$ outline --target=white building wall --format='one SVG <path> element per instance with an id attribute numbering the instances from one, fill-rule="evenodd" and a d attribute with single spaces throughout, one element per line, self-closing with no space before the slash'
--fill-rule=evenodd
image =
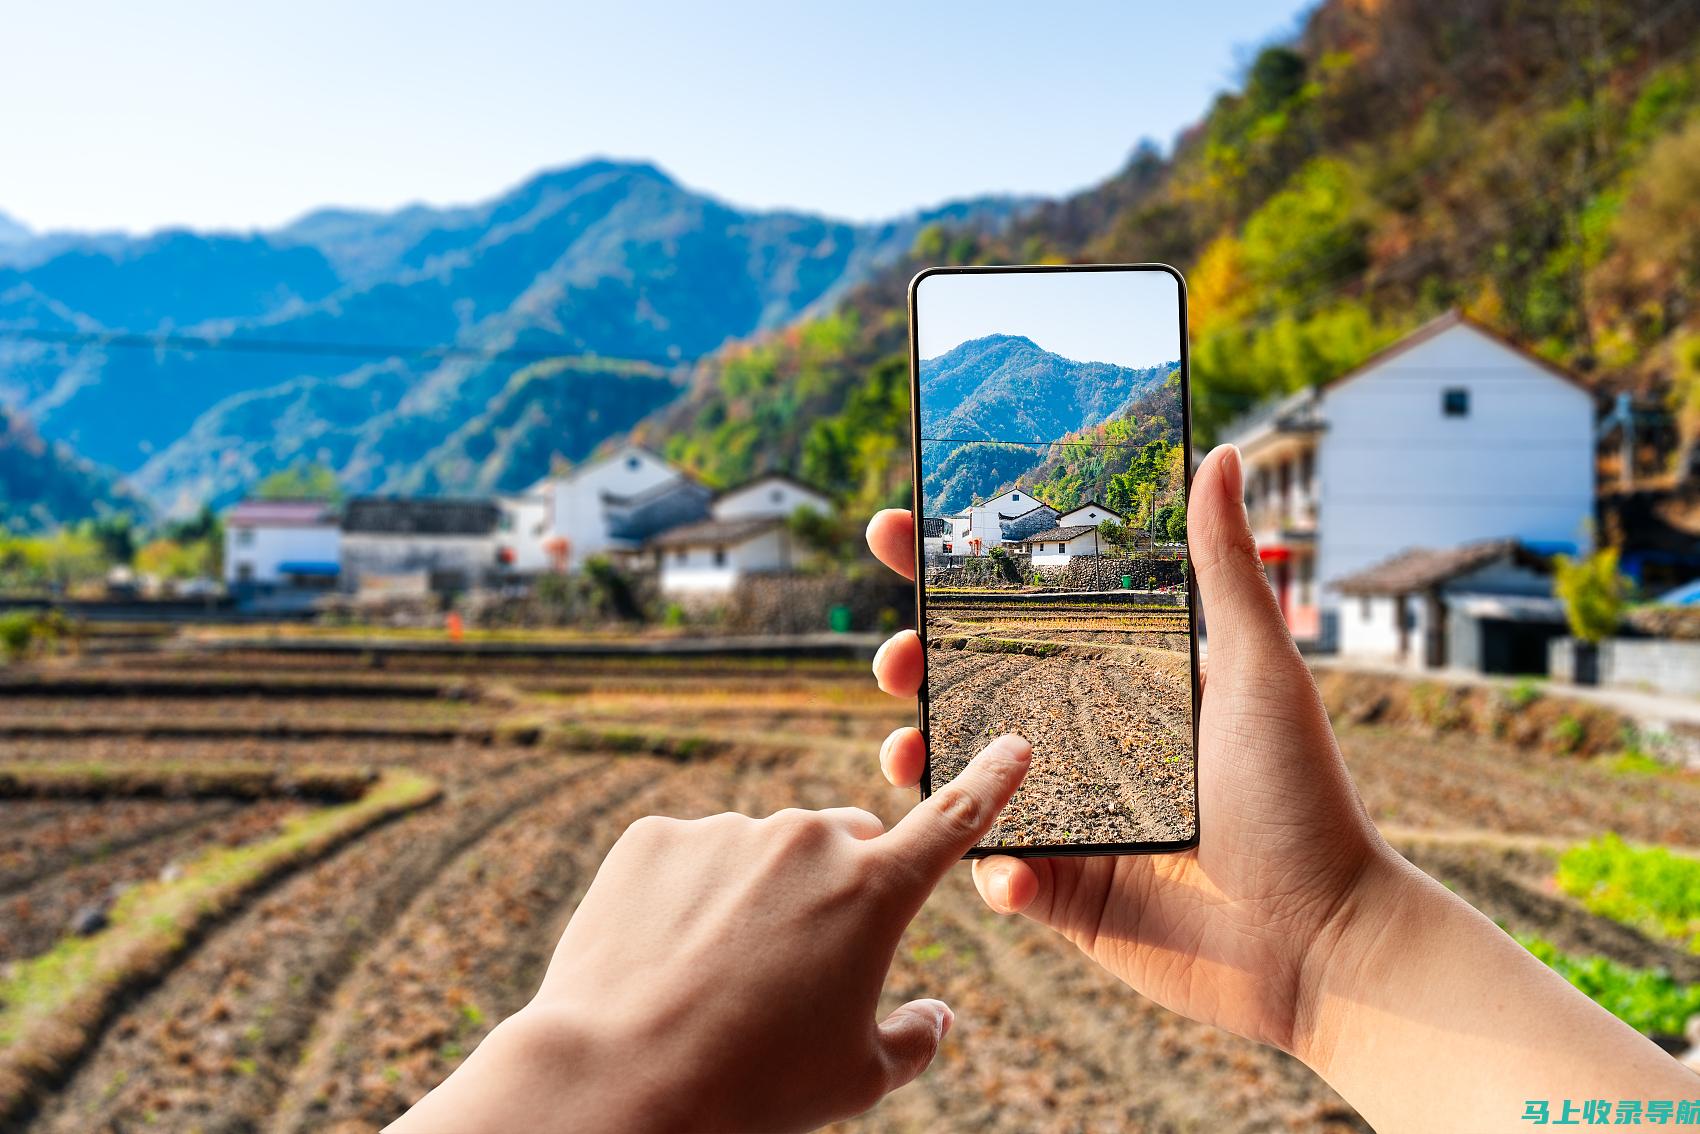
<path id="1" fill-rule="evenodd" d="M 341 532 L 335 525 L 309 526 L 231 526 L 226 528 L 224 565 L 226 582 L 235 585 L 241 578 L 244 564 L 251 568 L 250 581 L 265 586 L 285 581 L 277 568 L 284 562 L 308 562 L 339 563 L 341 548 Z"/>
<path id="2" fill-rule="evenodd" d="M 571 569 L 580 566 L 586 558 L 607 552 L 612 544 L 602 499 L 603 493 L 630 496 L 651 490 L 680 476 L 679 472 L 655 455 L 634 447 L 628 447 L 602 459 L 581 466 L 565 476 L 546 482 L 553 508 L 550 534 L 566 538 L 570 542 L 567 566 Z"/>
<path id="3" fill-rule="evenodd" d="M 705 545 L 666 549 L 660 566 L 659 583 L 661 590 L 668 593 L 728 592 L 746 573 L 783 570 L 791 566 L 789 532 L 777 529 L 725 547 L 725 562 L 715 562 L 715 547 Z"/>
<path id="4" fill-rule="evenodd" d="M 1057 565 L 1066 565 L 1075 556 L 1090 555 L 1101 550 L 1096 533 L 1088 532 L 1074 537 L 1062 545 L 1057 541 L 1045 541 L 1041 543 L 1029 545 L 1034 549 L 1031 556 L 1031 561 L 1034 566 Z M 1058 551 L 1059 546 L 1065 547 L 1063 551 Z"/>
<path id="5" fill-rule="evenodd" d="M 1108 520 L 1120 522 L 1120 518 L 1105 508 L 1094 505 L 1086 505 L 1060 516 L 1057 522 L 1057 527 L 1064 527 L 1085 524 L 1096 525 Z"/>
<path id="6" fill-rule="evenodd" d="M 1339 595 L 1339 648 L 1341 655 L 1363 660 L 1387 662 L 1399 661 L 1399 635 L 1395 612 L 1396 599 L 1382 596 L 1361 597 Z M 1404 661 L 1420 665 L 1424 655 L 1424 604 L 1419 597 L 1411 597 L 1405 603 L 1406 615 L 1410 629 L 1407 636 L 1408 653 Z"/>
<path id="7" fill-rule="evenodd" d="M 344 533 L 342 550 L 342 582 L 345 589 L 358 589 L 362 577 L 368 575 L 386 576 L 436 571 L 464 573 L 475 580 L 484 574 L 497 569 L 496 555 L 497 541 L 494 537 L 379 533 Z"/>
<path id="8" fill-rule="evenodd" d="M 802 506 L 825 515 L 831 512 L 831 503 L 826 497 L 789 481 L 778 478 L 762 478 L 717 499 L 711 507 L 711 514 L 716 521 L 751 518 L 787 518 Z"/>
<path id="9" fill-rule="evenodd" d="M 1323 603 L 1339 603 L 1327 583 L 1412 547 L 1444 548 L 1479 539 L 1513 536 L 1530 542 L 1582 544 L 1593 500 L 1593 406 L 1591 396 L 1482 333 L 1462 323 L 1325 392 L 1322 410 L 1328 426 L 1319 443 L 1318 577 L 1324 582 Z M 1442 415 L 1442 392 L 1453 387 L 1469 391 L 1469 414 L 1461 418 Z"/>
<path id="10" fill-rule="evenodd" d="M 498 502 L 502 511 L 502 527 L 498 534 L 499 545 L 515 552 L 512 567 L 516 572 L 529 573 L 541 572 L 550 566 L 543 544 L 550 536 L 550 501 L 546 491 L 519 497 L 502 498 Z"/>

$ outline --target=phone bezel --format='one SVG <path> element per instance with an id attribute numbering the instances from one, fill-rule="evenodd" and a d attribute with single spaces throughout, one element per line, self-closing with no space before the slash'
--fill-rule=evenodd
<path id="1" fill-rule="evenodd" d="M 918 307 L 920 285 L 928 278 L 939 275 L 1162 272 L 1173 278 L 1177 287 L 1181 374 L 1182 428 L 1186 472 L 1182 499 L 1190 514 L 1190 495 L 1193 473 L 1193 452 L 1190 407 L 1190 370 L 1186 284 L 1183 275 L 1171 265 L 1156 263 L 1131 264 L 938 266 L 925 269 L 913 276 L 908 289 L 911 414 L 912 497 L 917 628 L 923 652 L 923 678 L 917 699 L 918 725 L 927 751 L 919 790 L 924 800 L 932 792 L 932 761 L 928 717 L 926 602 L 920 437 Z M 1011 847 L 973 847 L 963 857 L 974 858 L 1001 855 L 1032 857 L 1176 853 L 1197 848 L 1203 831 L 1198 805 L 1198 744 L 1201 695 L 1196 583 L 1189 542 L 1186 560 L 1188 631 L 1192 694 L 1194 833 L 1191 839 L 1176 841 L 1058 844 Z"/>

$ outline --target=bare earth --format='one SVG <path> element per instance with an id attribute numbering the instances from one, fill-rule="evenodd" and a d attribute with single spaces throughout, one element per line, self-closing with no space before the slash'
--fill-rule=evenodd
<path id="1" fill-rule="evenodd" d="M 1006 732 L 1017 732 L 1034 744 L 1033 768 L 982 846 L 1028 846 L 1085 843 L 1174 842 L 1191 838 L 1196 828 L 1190 670 L 1186 647 L 1168 649 L 1176 634 L 1127 630 L 1116 644 L 1068 645 L 1072 634 L 1008 622 L 969 624 L 936 614 L 928 623 L 929 731 L 933 763 L 932 782 L 938 786 L 956 775 L 987 740 Z M 1002 642 L 1035 643 L 1061 651 L 1052 656 L 1034 656 Z M 1012 652 L 978 652 L 993 643 Z"/>

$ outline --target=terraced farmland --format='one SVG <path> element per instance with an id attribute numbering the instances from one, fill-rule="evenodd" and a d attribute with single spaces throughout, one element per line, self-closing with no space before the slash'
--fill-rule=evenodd
<path id="1" fill-rule="evenodd" d="M 935 780 L 942 782 L 957 773 L 985 741 L 1005 731 L 1017 731 L 1034 741 L 1034 765 L 1022 788 L 983 843 L 988 846 L 1042 846 L 1088 843 L 1178 842 L 1191 838 L 1196 828 L 1192 709 L 1187 613 L 1184 606 L 1135 601 L 1138 596 L 1076 594 L 1034 595 L 957 592 L 929 596 L 927 617 L 929 722 Z"/>
<path id="2" fill-rule="evenodd" d="M 532 991 L 553 943 L 607 848 L 634 817 L 854 803 L 895 821 L 912 799 L 877 783 L 877 742 L 911 710 L 878 695 L 860 663 L 699 660 L 446 662 L 310 658 L 251 652 L 236 657 L 156 656 L 0 677 L 0 1128 L 36 1131 L 376 1129 L 434 1084 Z M 962 869 L 949 878 L 903 941 L 887 990 L 890 1005 L 920 994 L 948 998 L 959 1020 L 934 1071 L 849 1127 L 872 1130 L 1359 1130 L 1362 1125 L 1328 1088 L 1290 1058 L 1179 1019 L 1123 989 L 1043 930 L 986 913 Z M 1700 958 L 1592 915 L 1550 887 L 1552 850 L 1601 830 L 1700 846 L 1700 787 L 1682 775 L 1624 777 L 1600 765 L 1462 736 L 1430 737 L 1380 725 L 1347 728 L 1343 741 L 1373 810 L 1424 864 L 1517 932 L 1538 934 L 1564 948 L 1700 979 Z M 1088 641 L 1085 651 L 1127 650 L 1159 674 L 1163 649 Z M 951 659 L 1002 661 L 961 648 Z"/>

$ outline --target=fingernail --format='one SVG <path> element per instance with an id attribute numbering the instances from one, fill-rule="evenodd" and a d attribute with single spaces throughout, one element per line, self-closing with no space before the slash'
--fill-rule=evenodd
<path id="1" fill-rule="evenodd" d="M 941 1038 L 949 1033 L 954 1023 L 954 1014 L 949 1006 L 941 1003 L 941 1010 L 940 1033 Z"/>
<path id="2" fill-rule="evenodd" d="M 892 644 L 891 639 L 887 639 L 877 649 L 872 662 L 872 668 L 877 677 L 882 660 L 884 655 Z"/>
<path id="3" fill-rule="evenodd" d="M 991 879 L 989 887 L 995 905 L 1002 911 L 1008 911 L 1011 907 L 1011 873 L 1007 869 L 997 871 Z"/>
<path id="4" fill-rule="evenodd" d="M 889 755 L 891 749 L 895 738 L 895 734 L 890 734 L 884 740 L 879 751 L 879 760 L 882 770 L 887 767 Z"/>
<path id="5" fill-rule="evenodd" d="M 1009 759 L 1020 761 L 1030 760 L 1032 753 L 1031 745 L 1026 739 L 1015 734 L 1004 734 L 991 741 L 982 752 L 987 753 L 995 753 Z"/>

